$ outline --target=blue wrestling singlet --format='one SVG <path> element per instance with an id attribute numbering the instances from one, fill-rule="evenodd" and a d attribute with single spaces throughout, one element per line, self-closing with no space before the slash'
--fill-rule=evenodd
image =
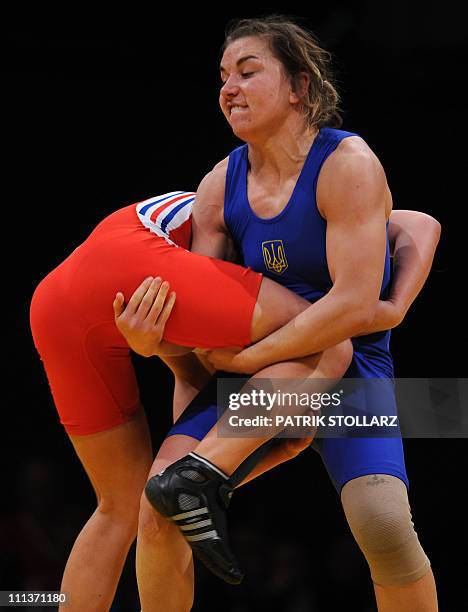
<path id="1" fill-rule="evenodd" d="M 357 134 L 329 128 L 322 128 L 313 142 L 290 200 L 282 211 L 274 217 L 266 219 L 257 217 L 249 204 L 247 192 L 247 178 L 249 166 L 247 145 L 240 146 L 230 154 L 226 180 L 224 211 L 225 222 L 246 265 L 283 285 L 312 303 L 324 296 L 332 285 L 326 258 L 326 222 L 319 213 L 316 202 L 316 190 L 319 173 L 324 162 L 343 139 Z M 366 438 L 350 437 L 320 438 L 315 443 L 338 493 L 347 481 L 367 474 L 384 473 L 399 477 L 408 486 L 401 436 L 381 438 Z M 346 378 L 394 378 L 393 362 L 389 347 L 390 330 L 352 339 L 354 354 L 350 367 L 345 374 Z M 168 434 L 185 434 L 199 439 L 203 438 L 217 419 L 216 398 L 216 380 L 214 379 L 194 400 Z M 393 383 L 389 382 L 384 393 L 379 395 L 379 406 L 375 406 L 375 413 L 397 414 Z M 390 256 L 388 240 L 380 298 L 385 300 L 390 284 Z M 373 414 L 369 398 L 363 397 L 363 413 Z"/>

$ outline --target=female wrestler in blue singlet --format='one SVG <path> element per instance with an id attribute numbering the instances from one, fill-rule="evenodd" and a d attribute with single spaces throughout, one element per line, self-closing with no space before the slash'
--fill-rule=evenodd
<path id="1" fill-rule="evenodd" d="M 385 229 L 393 204 L 381 165 L 367 145 L 357 135 L 338 130 L 337 95 L 328 75 L 325 55 L 309 34 L 296 25 L 280 19 L 242 21 L 227 35 L 221 67 L 221 107 L 236 136 L 247 142 L 217 166 L 201 183 L 193 213 L 193 250 L 218 257 L 226 256 L 228 229 L 247 263 L 308 299 L 313 305 L 280 331 L 237 354 L 222 350 L 210 358 L 217 368 L 252 373 L 263 369 L 264 376 L 281 378 L 281 362 L 297 363 L 304 355 L 313 354 L 352 336 L 355 355 L 346 376 L 357 378 L 392 378 L 393 365 L 389 347 L 390 334 L 375 321 L 377 301 L 388 297 L 390 277 L 389 247 Z M 380 611 L 413 609 L 436 610 L 436 590 L 429 564 L 413 530 L 406 494 L 407 480 L 400 438 L 376 439 L 323 439 L 320 452 L 341 498 L 350 527 L 369 564 Z M 262 441 L 219 439 L 210 434 L 196 449 L 197 456 L 178 461 L 152 482 L 161 492 L 156 502 L 163 513 L 170 515 L 163 499 L 182 468 L 199 474 L 200 482 L 210 480 L 218 492 L 224 484 L 220 471 L 230 475 Z M 216 542 L 220 535 L 214 528 L 220 508 L 196 508 L 182 531 L 193 533 L 199 542 L 215 541 L 208 563 L 216 564 Z M 206 417 L 210 402 L 195 402 L 170 433 L 201 438 L 216 419 Z M 281 241 L 282 254 L 278 265 L 273 265 L 276 244 Z M 367 487 L 367 479 L 382 474 L 379 487 Z M 392 392 L 384 398 L 388 409 L 396 410 Z M 196 482 L 186 488 L 196 496 Z M 210 502 L 208 492 L 199 499 Z"/>

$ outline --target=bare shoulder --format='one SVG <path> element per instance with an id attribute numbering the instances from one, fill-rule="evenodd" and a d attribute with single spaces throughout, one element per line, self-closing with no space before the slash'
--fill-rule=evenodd
<path id="1" fill-rule="evenodd" d="M 229 156 L 219 162 L 214 166 L 213 171 L 215 171 L 222 172 L 225 176 L 227 169 L 229 160 Z"/>
<path id="2" fill-rule="evenodd" d="M 322 215 L 327 219 L 327 213 L 333 208 L 342 204 L 347 204 L 351 207 L 367 207 L 366 205 L 382 207 L 388 217 L 391 210 L 391 196 L 383 167 L 379 159 L 368 145 L 361 137 L 353 136 L 342 140 L 336 149 L 325 161 L 319 176 L 317 187 L 317 204 Z"/>
<path id="3" fill-rule="evenodd" d="M 201 195 L 206 196 L 215 195 L 219 196 L 221 193 L 224 201 L 224 191 L 229 157 L 227 157 L 215 165 L 212 170 L 205 175 L 200 184 L 197 190 L 197 200 Z"/>
<path id="4" fill-rule="evenodd" d="M 195 201 L 193 207 L 193 215 L 192 224 L 197 228 L 211 228 L 224 231 L 224 199 L 226 176 L 229 158 L 225 158 L 214 166 L 212 170 L 205 175 L 198 187 Z"/>
<path id="5" fill-rule="evenodd" d="M 381 163 L 378 158 L 372 150 L 362 138 L 355 136 L 343 139 L 335 150 L 327 159 L 324 164 L 320 174 L 320 179 L 324 184 L 329 183 L 332 185 L 348 184 L 349 182 L 378 180 L 386 182 L 385 174 Z"/>

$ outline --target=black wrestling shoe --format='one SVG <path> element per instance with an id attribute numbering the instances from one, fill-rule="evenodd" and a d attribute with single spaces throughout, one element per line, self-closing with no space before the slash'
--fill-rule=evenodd
<path id="1" fill-rule="evenodd" d="M 227 476 L 212 463 L 194 453 L 190 453 L 150 479 L 145 488 L 145 493 L 150 503 L 159 513 L 175 522 L 197 558 L 213 573 L 230 584 L 238 584 L 242 581 L 243 575 L 234 556 L 230 550 L 227 527 L 226 512 L 233 492 Z"/>

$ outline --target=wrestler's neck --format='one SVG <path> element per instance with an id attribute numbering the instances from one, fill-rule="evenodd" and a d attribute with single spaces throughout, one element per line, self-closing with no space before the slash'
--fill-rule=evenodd
<path id="1" fill-rule="evenodd" d="M 286 177 L 300 173 L 312 145 L 318 133 L 318 128 L 310 128 L 302 121 L 289 121 L 267 132 L 255 135 L 252 139 L 247 141 L 248 147 L 248 156 L 251 175 L 274 175 Z"/>

